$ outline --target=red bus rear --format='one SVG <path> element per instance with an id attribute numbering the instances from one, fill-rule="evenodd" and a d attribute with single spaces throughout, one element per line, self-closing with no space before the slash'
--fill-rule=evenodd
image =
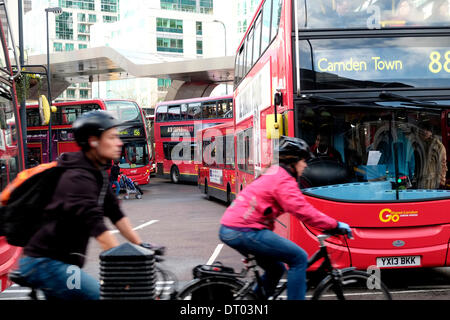
<path id="1" fill-rule="evenodd" d="M 177 183 L 182 180 L 186 181 L 197 182 L 198 178 L 198 164 L 195 160 L 195 150 L 196 146 L 195 141 L 196 132 L 204 128 L 214 126 L 219 124 L 233 121 L 233 109 L 232 96 L 222 96 L 220 97 L 208 97 L 174 101 L 168 101 L 160 103 L 156 106 L 155 115 L 154 131 L 155 135 L 155 156 L 157 176 L 166 178 L 170 178 L 172 182 Z"/>
<path id="2" fill-rule="evenodd" d="M 230 122 L 201 130 L 197 132 L 197 150 L 202 153 L 196 159 L 202 159 L 198 174 L 198 186 L 201 192 L 205 193 L 208 198 L 213 197 L 221 200 L 229 204 L 235 199 L 235 164 L 234 159 L 235 155 L 234 146 L 235 142 L 234 135 L 234 125 Z"/>
<path id="3" fill-rule="evenodd" d="M 235 111 L 237 190 L 243 188 L 271 163 L 278 135 L 296 136 L 307 141 L 317 158 L 310 161 L 300 182 L 302 192 L 314 206 L 338 220 L 347 222 L 352 228 L 356 239 L 343 243 L 332 239 L 332 248 L 340 266 L 396 268 L 449 266 L 450 217 L 447 213 L 450 206 L 449 163 L 449 145 L 450 75 L 446 59 L 450 53 L 449 25 L 434 15 L 433 1 L 414 2 L 414 11 L 424 18 L 418 20 L 416 15 L 396 16 L 400 1 L 382 0 L 372 4 L 355 1 L 346 1 L 348 8 L 343 8 L 340 1 L 265 0 L 261 3 L 236 54 L 234 99 Z M 310 255 L 317 247 L 315 235 L 318 231 L 285 214 L 277 225 L 276 231 L 302 246 Z"/>
<path id="4" fill-rule="evenodd" d="M 57 109 L 56 113 L 52 113 L 52 159 L 56 159 L 62 152 L 69 152 L 78 151 L 79 148 L 74 140 L 73 133 L 71 127 L 76 118 L 82 114 L 94 110 L 106 110 L 110 112 L 121 121 L 123 122 L 123 126 L 119 127 L 119 133 L 124 144 L 119 166 L 126 175 L 139 184 L 148 184 L 150 177 L 150 150 L 147 139 L 147 131 L 145 118 L 141 109 L 135 102 L 126 100 L 90 100 L 56 103 L 54 105 Z M 27 106 L 27 129 L 28 157 L 29 165 L 35 165 L 39 163 L 44 163 L 49 161 L 48 152 L 48 126 L 41 126 L 38 105 Z"/>

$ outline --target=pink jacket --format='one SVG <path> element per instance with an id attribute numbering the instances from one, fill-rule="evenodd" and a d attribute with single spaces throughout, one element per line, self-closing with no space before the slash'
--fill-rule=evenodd
<path id="1" fill-rule="evenodd" d="M 231 227 L 252 228 L 261 229 L 265 228 L 273 230 L 275 218 L 286 212 L 290 213 L 294 215 L 303 222 L 311 226 L 325 230 L 337 227 L 337 221 L 314 208 L 305 198 L 301 192 L 295 179 L 284 169 L 275 165 L 268 169 L 265 173 L 241 191 L 235 200 L 226 210 L 221 220 L 221 224 Z"/>

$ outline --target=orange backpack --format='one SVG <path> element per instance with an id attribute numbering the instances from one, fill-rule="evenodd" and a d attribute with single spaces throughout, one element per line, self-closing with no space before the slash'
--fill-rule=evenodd
<path id="1" fill-rule="evenodd" d="M 58 167 L 55 161 L 21 171 L 17 176 L 3 191 L 0 196 L 2 206 L 0 208 L 0 236 L 6 236 L 7 242 L 11 245 L 23 247 L 27 244 L 30 239 L 43 223 L 47 222 L 49 217 L 45 215 L 44 210 L 45 206 L 50 202 L 64 168 Z"/>

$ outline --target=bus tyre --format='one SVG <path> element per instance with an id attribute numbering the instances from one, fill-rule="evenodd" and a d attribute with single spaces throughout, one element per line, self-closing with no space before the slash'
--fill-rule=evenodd
<path id="1" fill-rule="evenodd" d="M 206 196 L 206 199 L 210 200 L 211 198 L 211 196 L 209 194 L 208 183 L 206 179 L 205 180 L 205 187 L 204 192 Z"/>
<path id="2" fill-rule="evenodd" d="M 178 184 L 180 180 L 180 174 L 178 169 L 177 166 L 173 166 L 171 169 L 171 173 L 170 174 L 172 183 Z"/>
<path id="3" fill-rule="evenodd" d="M 226 204 L 228 207 L 231 203 L 231 189 L 229 185 L 227 187 L 227 193 Z"/>

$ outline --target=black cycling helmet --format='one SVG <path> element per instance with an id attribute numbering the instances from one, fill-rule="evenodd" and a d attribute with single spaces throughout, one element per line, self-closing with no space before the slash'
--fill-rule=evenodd
<path id="1" fill-rule="evenodd" d="M 74 122 L 72 126 L 74 134 L 75 139 L 78 145 L 84 150 L 89 150 L 88 138 L 92 136 L 100 137 L 103 132 L 114 127 L 121 125 L 121 123 L 107 111 L 95 110 L 83 114 L 78 118 Z"/>
<path id="2" fill-rule="evenodd" d="M 307 160 L 315 157 L 310 151 L 308 144 L 303 140 L 299 138 L 289 137 L 285 136 L 281 136 L 280 143 L 278 148 L 279 162 L 289 164 L 297 162 L 303 159 Z"/>

